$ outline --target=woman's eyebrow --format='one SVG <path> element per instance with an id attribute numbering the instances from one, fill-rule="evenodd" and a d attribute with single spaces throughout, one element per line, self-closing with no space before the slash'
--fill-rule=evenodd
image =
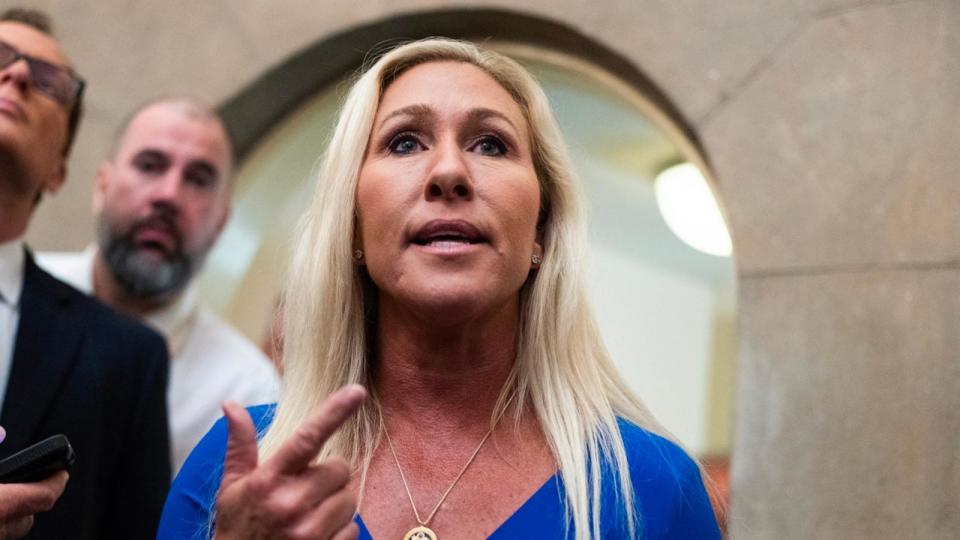
<path id="1" fill-rule="evenodd" d="M 519 131 L 518 127 L 513 123 L 508 116 L 496 110 L 488 108 L 474 108 L 468 114 L 468 120 L 473 123 L 477 123 L 490 118 L 497 118 L 506 122 L 515 130 Z"/>
<path id="2" fill-rule="evenodd" d="M 396 117 L 401 116 L 411 117 L 417 120 L 432 120 L 435 116 L 435 112 L 427 104 L 413 104 L 395 110 L 386 115 L 379 123 L 376 127 L 377 131 L 390 120 Z M 470 110 L 467 115 L 468 122 L 473 123 L 477 123 L 490 118 L 496 118 L 504 121 L 511 126 L 514 130 L 518 130 L 516 124 L 506 115 L 494 109 L 483 107 L 479 107 Z"/>
<path id="3" fill-rule="evenodd" d="M 422 104 L 413 104 L 394 110 L 382 119 L 377 126 L 377 131 L 389 120 L 395 117 L 402 116 L 412 117 L 416 119 L 430 119 L 435 116 L 433 111 L 428 105 Z"/>

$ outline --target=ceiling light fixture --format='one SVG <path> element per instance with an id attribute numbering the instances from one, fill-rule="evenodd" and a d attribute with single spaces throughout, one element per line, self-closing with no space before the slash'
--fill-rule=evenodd
<path id="1" fill-rule="evenodd" d="M 655 195 L 661 215 L 672 232 L 684 242 L 698 251 L 717 256 L 727 257 L 731 255 L 732 246 L 729 234 L 718 205 L 704 176 L 696 166 L 690 163 L 681 163 L 667 168 L 659 173 L 655 180 Z"/>

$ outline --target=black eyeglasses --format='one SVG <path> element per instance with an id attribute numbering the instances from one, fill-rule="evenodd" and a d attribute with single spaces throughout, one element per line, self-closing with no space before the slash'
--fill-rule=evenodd
<path id="1" fill-rule="evenodd" d="M 61 66 L 23 54 L 12 46 L 0 40 L 0 70 L 21 59 L 25 60 L 28 64 L 32 86 L 41 93 L 45 94 L 66 107 L 70 107 L 80 95 L 84 86 L 84 81 L 69 68 Z"/>

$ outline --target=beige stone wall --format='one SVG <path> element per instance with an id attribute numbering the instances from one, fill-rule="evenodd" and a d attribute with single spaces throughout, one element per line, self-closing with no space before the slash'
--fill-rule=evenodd
<path id="1" fill-rule="evenodd" d="M 64 193 L 44 202 L 32 226 L 31 243 L 40 249 L 81 247 L 90 237 L 89 185 L 97 160 L 107 149 L 112 128 L 129 107 L 159 92 L 188 91 L 220 104 L 296 51 L 351 27 L 410 11 L 444 8 L 499 7 L 561 22 L 599 42 L 648 75 L 676 105 L 702 139 L 729 216 L 739 268 L 739 428 L 735 438 L 733 532 L 736 538 L 954 538 L 960 527 L 960 261 L 960 135 L 960 3 L 955 0 L 782 0 L 778 1 L 650 0 L 552 0 L 476 2 L 457 1 L 347 2 L 224 0 L 146 2 L 61 0 L 30 2 L 55 14 L 65 45 L 90 83 L 87 114 Z"/>

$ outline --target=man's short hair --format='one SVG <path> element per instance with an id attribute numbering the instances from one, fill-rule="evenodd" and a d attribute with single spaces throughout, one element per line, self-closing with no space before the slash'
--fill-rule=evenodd
<path id="1" fill-rule="evenodd" d="M 14 7 L 6 10 L 0 15 L 0 21 L 20 23 L 33 28 L 44 34 L 55 37 L 50 17 L 46 13 L 35 9 Z M 71 148 L 81 119 L 83 106 L 81 93 L 76 98 L 69 115 L 67 129 L 67 135 L 63 151 L 64 156 L 68 155 Z"/>
<path id="2" fill-rule="evenodd" d="M 196 119 L 216 121 L 224 131 L 229 150 L 230 167 L 233 168 L 238 157 L 235 155 L 233 131 L 216 109 L 204 100 L 195 96 L 184 94 L 162 94 L 143 102 L 127 113 L 115 130 L 113 136 L 111 149 L 109 154 L 111 159 L 116 156 L 122 142 L 133 120 L 143 111 L 157 105 L 171 105 L 179 107 L 181 111 Z"/>

